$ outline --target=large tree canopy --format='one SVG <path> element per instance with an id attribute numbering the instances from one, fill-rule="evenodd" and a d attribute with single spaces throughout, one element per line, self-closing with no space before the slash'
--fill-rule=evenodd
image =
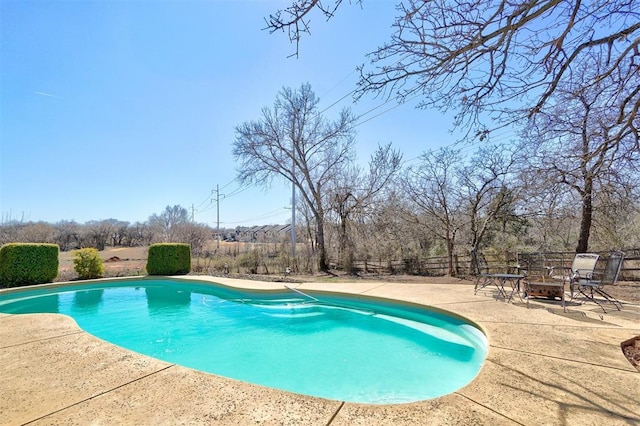
<path id="1" fill-rule="evenodd" d="M 597 70 L 590 79 L 579 82 L 583 91 L 597 90 L 598 83 L 606 79 L 614 81 L 616 103 L 609 106 L 616 112 L 614 117 L 615 131 L 612 137 L 631 134 L 638 147 L 640 119 L 640 0 L 514 0 L 408 0 L 400 2 L 390 41 L 370 53 L 370 65 L 361 68 L 358 95 L 372 93 L 388 97 L 396 97 L 401 101 L 408 97 L 421 96 L 421 106 L 456 111 L 456 125 L 465 126 L 471 134 L 483 138 L 491 129 L 485 119 L 490 117 L 502 125 L 533 117 L 546 107 L 558 87 L 574 82 L 584 74 L 575 70 L 588 68 Z M 290 6 L 271 15 L 266 21 L 270 30 L 287 30 L 298 51 L 300 36 L 309 29 L 309 15 L 319 13 L 330 19 L 343 1 L 292 0 Z"/>

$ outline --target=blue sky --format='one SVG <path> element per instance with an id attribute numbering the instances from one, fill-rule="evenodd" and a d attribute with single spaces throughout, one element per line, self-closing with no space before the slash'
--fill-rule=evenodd
<path id="1" fill-rule="evenodd" d="M 366 61 L 365 55 L 389 38 L 395 13 L 393 1 L 367 1 L 362 8 L 345 3 L 334 19 L 326 23 L 321 16 L 312 16 L 312 34 L 301 41 L 299 59 L 287 57 L 295 50 L 285 34 L 264 31 L 264 17 L 286 5 L 288 1 L 25 1 L 0 0 L 0 208 L 3 219 L 56 222 L 62 220 L 88 221 L 112 218 L 130 222 L 145 221 L 152 213 L 161 213 L 168 204 L 194 209 L 194 220 L 216 226 L 216 204 L 211 202 L 216 184 L 221 187 L 220 222 L 225 227 L 288 222 L 291 190 L 278 180 L 267 191 L 260 187 L 239 189 L 232 151 L 235 125 L 260 118 L 261 108 L 272 105 L 282 86 L 296 88 L 308 81 L 319 98 L 323 110 L 354 90 L 358 75 L 354 68 Z M 332 120 L 342 107 L 351 107 L 355 115 L 363 115 L 357 128 L 358 156 L 364 164 L 377 145 L 391 142 L 410 160 L 428 149 L 454 143 L 457 136 L 450 134 L 451 119 L 438 112 L 414 109 L 417 101 L 399 106 L 393 101 L 369 113 L 385 101 L 368 97 L 353 105 L 350 95 L 324 113 Z"/>

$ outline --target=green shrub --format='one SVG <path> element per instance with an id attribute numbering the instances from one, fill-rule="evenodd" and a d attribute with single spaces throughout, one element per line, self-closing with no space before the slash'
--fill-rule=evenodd
<path id="1" fill-rule="evenodd" d="M 98 250 L 94 248 L 85 248 L 73 251 L 74 257 L 73 262 L 74 268 L 80 279 L 90 279 L 102 277 L 105 271 L 102 260 L 99 255 Z"/>
<path id="2" fill-rule="evenodd" d="M 146 268 L 148 275 L 179 275 L 189 273 L 191 269 L 191 252 L 189 244 L 171 243 L 160 243 L 158 244 L 152 244 L 149 248 Z"/>
<path id="3" fill-rule="evenodd" d="M 0 249 L 0 286 L 8 287 L 38 284 L 50 282 L 57 277 L 59 262 L 58 256 L 59 252 L 59 246 L 55 244 L 23 243 L 10 243 L 3 245 Z"/>

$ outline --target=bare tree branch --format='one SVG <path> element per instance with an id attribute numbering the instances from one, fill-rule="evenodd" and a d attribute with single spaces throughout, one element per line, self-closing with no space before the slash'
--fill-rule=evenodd
<path id="1" fill-rule="evenodd" d="M 330 6 L 325 6 L 321 0 L 293 0 L 290 6 L 282 10 L 279 10 L 265 19 L 267 26 L 265 27 L 270 33 L 286 30 L 290 41 L 295 44 L 295 51 L 291 56 L 299 57 L 299 46 L 301 35 L 305 33 L 310 34 L 310 29 L 309 25 L 310 21 L 307 17 L 314 9 L 318 9 L 327 20 L 331 19 L 336 11 L 340 6 L 343 0 L 337 0 L 329 1 Z M 358 4 L 362 1 L 358 0 Z"/>
<path id="2" fill-rule="evenodd" d="M 616 96 L 619 102 L 611 107 L 619 111 L 617 135 L 632 134 L 638 146 L 638 110 L 640 95 L 635 89 L 640 86 L 640 0 L 602 0 L 584 1 L 550 0 L 407 0 L 400 2 L 390 41 L 369 53 L 370 65 L 359 68 L 361 74 L 356 97 L 370 93 L 402 102 L 413 95 L 422 95 L 421 107 L 456 112 L 455 125 L 467 128 L 469 137 L 487 136 L 487 120 L 497 120 L 499 126 L 532 118 L 544 108 L 560 85 L 573 82 L 579 67 L 597 67 L 600 74 L 581 84 L 588 89 L 602 80 L 613 78 L 629 97 Z M 296 41 L 296 55 L 301 34 L 309 31 L 307 16 L 315 9 L 329 19 L 342 2 L 335 0 L 326 8 L 320 1 L 298 0 L 285 10 L 286 19 L 281 18 L 282 12 L 268 23 L 271 30 L 288 28 L 291 41 Z"/>

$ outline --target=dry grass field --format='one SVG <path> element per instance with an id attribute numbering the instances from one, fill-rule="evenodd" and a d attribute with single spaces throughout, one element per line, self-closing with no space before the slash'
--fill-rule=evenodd
<path id="1" fill-rule="evenodd" d="M 148 247 L 108 247 L 99 253 L 104 263 L 106 277 L 131 276 L 144 275 L 147 257 Z M 326 274 L 320 275 L 297 274 L 292 278 L 298 281 L 339 280 L 382 280 L 400 283 L 417 283 L 432 284 L 452 279 L 445 277 L 429 277 L 409 275 L 367 275 L 353 276 L 337 272 L 330 275 Z M 634 303 L 640 303 L 640 282 L 619 282 L 616 286 L 608 287 L 607 291 L 619 299 Z M 60 252 L 60 272 L 56 281 L 62 281 L 73 280 L 77 278 L 73 268 L 73 252 Z M 243 253 L 247 251 L 250 245 L 243 243 L 233 243 L 221 242 L 219 253 L 223 256 L 233 256 L 233 254 Z M 276 273 L 270 276 L 240 274 L 232 270 L 228 276 L 234 276 L 268 280 L 281 279 L 280 274 Z M 214 242 L 209 249 L 213 251 L 216 247 Z M 274 245 L 271 249 L 277 249 Z"/>
<path id="2" fill-rule="evenodd" d="M 109 277 L 133 275 L 141 275 L 145 273 L 145 269 L 148 247 L 109 247 L 99 253 L 105 267 L 105 276 Z M 77 276 L 74 270 L 73 263 L 74 254 L 72 250 L 67 252 L 60 252 L 59 257 L 59 275 L 57 281 L 74 280 Z"/>

